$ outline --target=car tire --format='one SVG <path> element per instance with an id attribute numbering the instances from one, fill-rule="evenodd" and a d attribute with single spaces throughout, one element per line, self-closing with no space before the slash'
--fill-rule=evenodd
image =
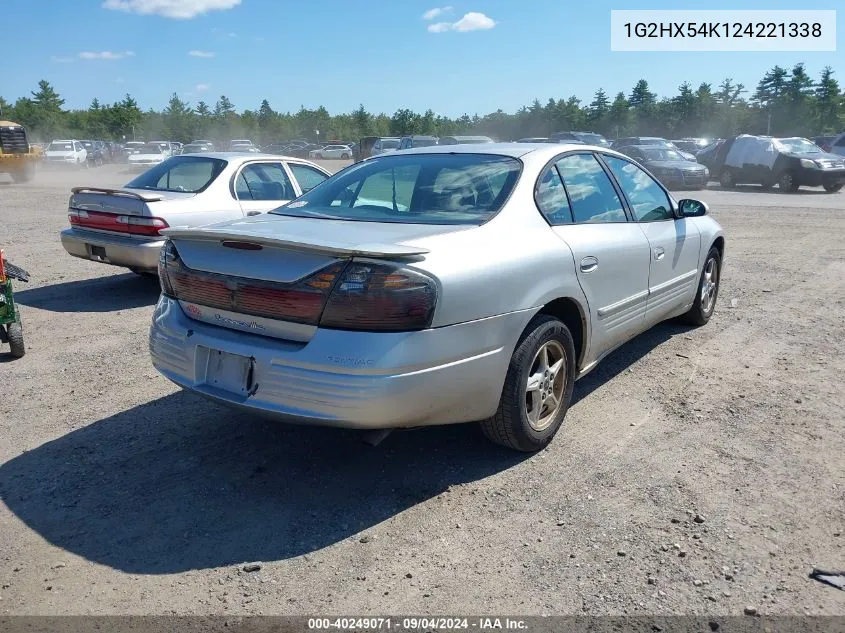
<path id="1" fill-rule="evenodd" d="M 25 354 L 25 348 L 22 325 L 20 317 L 19 315 L 16 321 L 7 325 L 7 336 L 10 348 L 11 355 L 16 358 L 22 358 Z"/>
<path id="2" fill-rule="evenodd" d="M 843 186 L 842 182 L 837 184 L 827 184 L 823 185 L 825 191 L 829 193 L 835 193 L 841 190 Z"/>
<path id="3" fill-rule="evenodd" d="M 792 171 L 787 170 L 782 172 L 778 178 L 778 186 L 781 191 L 789 193 L 796 192 L 800 186 L 795 183 L 794 175 Z"/>
<path id="4" fill-rule="evenodd" d="M 494 416 L 480 423 L 484 435 L 494 443 L 522 452 L 536 452 L 548 445 L 560 427 L 571 402 L 575 373 L 575 350 L 572 336 L 565 324 L 553 316 L 541 314 L 533 318 L 521 336 L 510 361 L 498 409 Z M 553 399 L 556 407 L 550 411 L 548 402 Z"/>
<path id="5" fill-rule="evenodd" d="M 344 152 L 341 156 L 341 159 L 344 160 L 348 160 L 349 158 L 349 154 L 345 153 Z"/>
<path id="6" fill-rule="evenodd" d="M 734 176 L 732 171 L 728 168 L 724 168 L 721 173 L 719 179 L 720 186 L 727 189 L 734 188 L 736 184 Z"/>
<path id="7" fill-rule="evenodd" d="M 696 291 L 695 299 L 689 311 L 681 316 L 681 321 L 694 326 L 703 326 L 708 322 L 714 313 L 720 285 L 721 269 L 721 256 L 717 248 L 711 247 L 705 260 Z"/>

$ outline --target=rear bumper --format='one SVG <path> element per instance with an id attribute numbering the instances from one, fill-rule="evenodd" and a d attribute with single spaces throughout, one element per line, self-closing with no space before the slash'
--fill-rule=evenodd
<path id="1" fill-rule="evenodd" d="M 284 341 L 206 324 L 187 317 L 177 301 L 161 296 L 154 312 L 149 341 L 152 363 L 159 372 L 178 385 L 216 401 L 252 413 L 295 423 L 366 429 L 407 427 L 477 421 L 491 416 L 497 408 L 510 358 L 519 335 L 536 310 L 517 312 L 463 324 L 409 333 L 369 333 L 319 329 L 308 343 Z M 222 391 L 211 385 L 207 367 L 210 351 L 219 350 L 253 359 L 251 393 Z"/>
<path id="2" fill-rule="evenodd" d="M 107 234 L 70 228 L 61 232 L 61 242 L 67 253 L 73 256 L 101 263 L 153 272 L 157 270 L 160 250 L 164 242 L 164 238 L 151 240 L 146 240 Z M 98 252 L 100 248 L 104 249 L 105 254 Z M 96 251 L 93 247 L 98 247 Z"/>

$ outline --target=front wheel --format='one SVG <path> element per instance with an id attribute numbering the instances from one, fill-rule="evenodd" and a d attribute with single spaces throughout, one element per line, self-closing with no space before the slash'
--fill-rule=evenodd
<path id="1" fill-rule="evenodd" d="M 731 188 L 735 187 L 735 181 L 733 173 L 730 169 L 724 168 L 721 173 L 719 180 L 721 187 L 726 188 Z"/>
<path id="2" fill-rule="evenodd" d="M 824 186 L 824 190 L 829 193 L 834 193 L 840 191 L 843 186 L 842 182 L 837 184 L 825 184 Z"/>
<path id="3" fill-rule="evenodd" d="M 717 248 L 713 247 L 709 251 L 705 261 L 695 299 L 690 310 L 681 317 L 682 321 L 691 325 L 700 326 L 705 325 L 713 315 L 719 290 L 721 267 L 721 257 Z"/>
<path id="4" fill-rule="evenodd" d="M 16 321 L 11 323 L 7 326 L 7 336 L 12 356 L 16 358 L 22 358 L 25 354 L 25 347 L 23 335 L 22 324 L 19 316 Z"/>
<path id="5" fill-rule="evenodd" d="M 785 192 L 794 192 L 798 190 L 799 186 L 795 182 L 794 174 L 790 171 L 785 171 L 779 176 L 778 183 L 779 189 Z"/>
<path id="6" fill-rule="evenodd" d="M 571 401 L 575 372 L 575 353 L 572 335 L 564 323 L 549 315 L 541 314 L 532 319 L 523 333 L 511 358 L 498 409 L 492 418 L 481 422 L 481 427 L 486 437 L 497 444 L 522 452 L 535 452 L 541 450 L 552 440 L 562 423 Z"/>

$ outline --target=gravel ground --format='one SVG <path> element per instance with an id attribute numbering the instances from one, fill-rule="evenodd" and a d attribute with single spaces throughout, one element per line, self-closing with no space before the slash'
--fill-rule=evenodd
<path id="1" fill-rule="evenodd" d="M 702 191 L 727 233 L 727 259 L 716 315 L 707 326 L 696 331 L 665 323 L 625 345 L 579 383 L 564 427 L 548 450 L 533 456 L 516 455 L 486 443 L 474 425 L 399 432 L 372 448 L 356 432 L 292 427 L 244 417 L 179 391 L 151 368 L 146 335 L 158 288 L 155 281 L 65 255 L 56 233 L 65 226 L 68 189 L 73 184 L 121 185 L 129 178 L 116 165 L 74 174 L 41 174 L 30 186 L 0 184 L 0 240 L 10 260 L 32 273 L 30 284 L 17 284 L 29 353 L 15 362 L 0 352 L 0 613 L 7 614 L 339 614 L 343 613 L 740 614 L 749 606 L 764 614 L 845 614 L 845 593 L 807 579 L 812 567 L 845 569 L 845 437 L 843 431 L 845 356 L 845 194 Z"/>

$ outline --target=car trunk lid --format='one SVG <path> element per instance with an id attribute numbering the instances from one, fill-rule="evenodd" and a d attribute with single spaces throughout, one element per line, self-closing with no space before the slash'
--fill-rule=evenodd
<path id="1" fill-rule="evenodd" d="M 167 221 L 155 216 L 153 204 L 162 201 L 190 197 L 194 195 L 178 192 L 152 192 L 125 188 L 117 189 L 94 187 L 74 187 L 70 198 L 68 211 L 70 223 L 75 228 L 148 237 L 158 236 L 161 229 L 167 228 Z"/>

